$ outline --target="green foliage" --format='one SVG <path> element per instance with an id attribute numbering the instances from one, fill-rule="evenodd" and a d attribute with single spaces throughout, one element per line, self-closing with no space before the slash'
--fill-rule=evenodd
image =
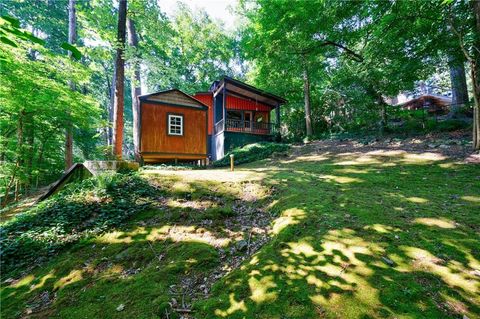
<path id="1" fill-rule="evenodd" d="M 303 81 L 303 70 L 307 70 L 310 81 L 313 132 L 317 134 L 377 130 L 382 127 L 381 113 L 385 105 L 385 97 L 394 96 L 400 92 L 413 90 L 416 81 L 426 79 L 446 64 L 445 58 L 448 54 L 461 57 L 462 53 L 455 35 L 449 28 L 451 18 L 461 34 L 472 35 L 473 17 L 467 1 L 458 1 L 448 5 L 433 1 L 401 1 L 397 2 L 379 1 L 289 1 L 243 0 L 238 10 L 245 18 L 241 28 L 242 38 L 241 43 L 245 57 L 255 62 L 247 77 L 261 88 L 286 97 L 289 102 L 282 110 L 283 132 L 288 139 L 300 141 L 305 133 Z M 351 51 L 361 55 L 361 61 L 352 55 Z M 326 44 L 334 42 L 345 48 Z M 413 23 L 406 24 L 405 19 Z"/>
<path id="2" fill-rule="evenodd" d="M 141 199 L 146 200 L 155 194 L 155 189 L 144 180 L 136 175 L 120 174 L 106 174 L 69 185 L 66 189 L 43 202 L 34 208 L 18 215 L 0 226 L 1 248 L 1 265 L 2 273 L 8 273 L 20 270 L 33 262 L 39 262 L 47 260 L 67 246 L 83 238 L 97 234 L 120 225 L 133 215 L 145 209 L 147 204 L 138 204 L 137 201 Z"/>
<path id="3" fill-rule="evenodd" d="M 230 164 L 230 155 L 234 155 L 235 164 L 242 164 L 264 159 L 269 157 L 277 153 L 285 153 L 289 150 L 290 146 L 287 144 L 276 143 L 266 142 L 262 142 L 258 143 L 250 144 L 239 148 L 236 148 L 226 154 L 224 158 L 220 160 L 213 163 L 214 167 L 229 166 Z"/>
<path id="4" fill-rule="evenodd" d="M 0 50 L 4 59 L 0 61 L 2 70 L 0 77 L 0 103 L 2 107 L 0 113 L 0 129 L 1 133 L 0 156 L 4 164 L 0 168 L 0 178 L 4 180 L 0 187 L 0 191 L 4 192 L 12 187 L 12 182 L 17 181 L 26 188 L 30 188 L 39 183 L 46 183 L 57 177 L 64 167 L 62 150 L 64 143 L 64 129 L 68 122 L 72 124 L 76 132 L 92 131 L 96 128 L 100 114 L 98 107 L 93 97 L 71 90 L 68 82 L 72 81 L 81 86 L 88 81 L 89 73 L 83 66 L 76 62 L 71 61 L 65 56 L 58 56 L 39 45 L 33 45 L 29 42 L 19 39 L 15 48 L 0 43 Z M 91 138 L 92 143 L 97 139 Z"/>

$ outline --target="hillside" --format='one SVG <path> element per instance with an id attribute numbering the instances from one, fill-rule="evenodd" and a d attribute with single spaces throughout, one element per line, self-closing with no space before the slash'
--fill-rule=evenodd
<path id="1" fill-rule="evenodd" d="M 263 318 L 474 318 L 480 318 L 480 167 L 462 143 L 417 138 L 406 141 L 393 140 L 365 141 L 350 140 L 314 142 L 305 146 L 294 146 L 289 154 L 240 166 L 233 172 L 223 169 L 197 170 L 145 170 L 137 174 L 116 176 L 74 187 L 43 205 L 16 216 L 2 224 L 2 250 L 5 255 L 5 243 L 20 243 L 17 250 L 7 250 L 8 261 L 3 254 L 1 296 L 2 318 Z"/>

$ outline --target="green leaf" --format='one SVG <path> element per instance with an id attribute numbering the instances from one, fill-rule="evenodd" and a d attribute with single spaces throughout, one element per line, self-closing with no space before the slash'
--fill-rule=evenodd
<path id="1" fill-rule="evenodd" d="M 25 39 L 30 40 L 30 41 L 41 45 L 45 45 L 45 41 L 39 38 L 28 32 L 23 32 L 23 35 Z"/>
<path id="2" fill-rule="evenodd" d="M 62 48 L 71 52 L 73 57 L 77 60 L 80 60 L 82 56 L 81 52 L 74 46 L 68 43 L 64 42 L 63 44 L 62 42 L 61 48 Z"/>
<path id="3" fill-rule="evenodd" d="M 16 28 L 20 28 L 20 21 L 17 19 L 10 16 L 4 15 L 0 17 L 0 19 L 2 19 L 8 22 L 14 27 Z"/>
<path id="4" fill-rule="evenodd" d="M 7 38 L 3 36 L 0 36 L 0 41 L 10 46 L 14 47 L 18 47 L 16 43 Z"/>

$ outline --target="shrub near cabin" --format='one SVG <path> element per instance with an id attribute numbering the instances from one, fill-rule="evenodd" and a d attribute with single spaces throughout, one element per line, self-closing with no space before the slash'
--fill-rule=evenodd
<path id="1" fill-rule="evenodd" d="M 201 160 L 207 158 L 207 128 L 208 108 L 206 105 L 185 93 L 178 90 L 170 90 L 161 92 L 145 95 L 139 97 L 140 105 L 140 155 L 145 162 L 162 162 L 174 160 Z"/>

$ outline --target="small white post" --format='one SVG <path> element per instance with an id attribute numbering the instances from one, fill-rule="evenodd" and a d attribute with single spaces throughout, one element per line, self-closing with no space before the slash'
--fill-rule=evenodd
<path id="1" fill-rule="evenodd" d="M 231 154 L 230 157 L 230 165 L 231 171 L 234 171 L 234 154 Z"/>

